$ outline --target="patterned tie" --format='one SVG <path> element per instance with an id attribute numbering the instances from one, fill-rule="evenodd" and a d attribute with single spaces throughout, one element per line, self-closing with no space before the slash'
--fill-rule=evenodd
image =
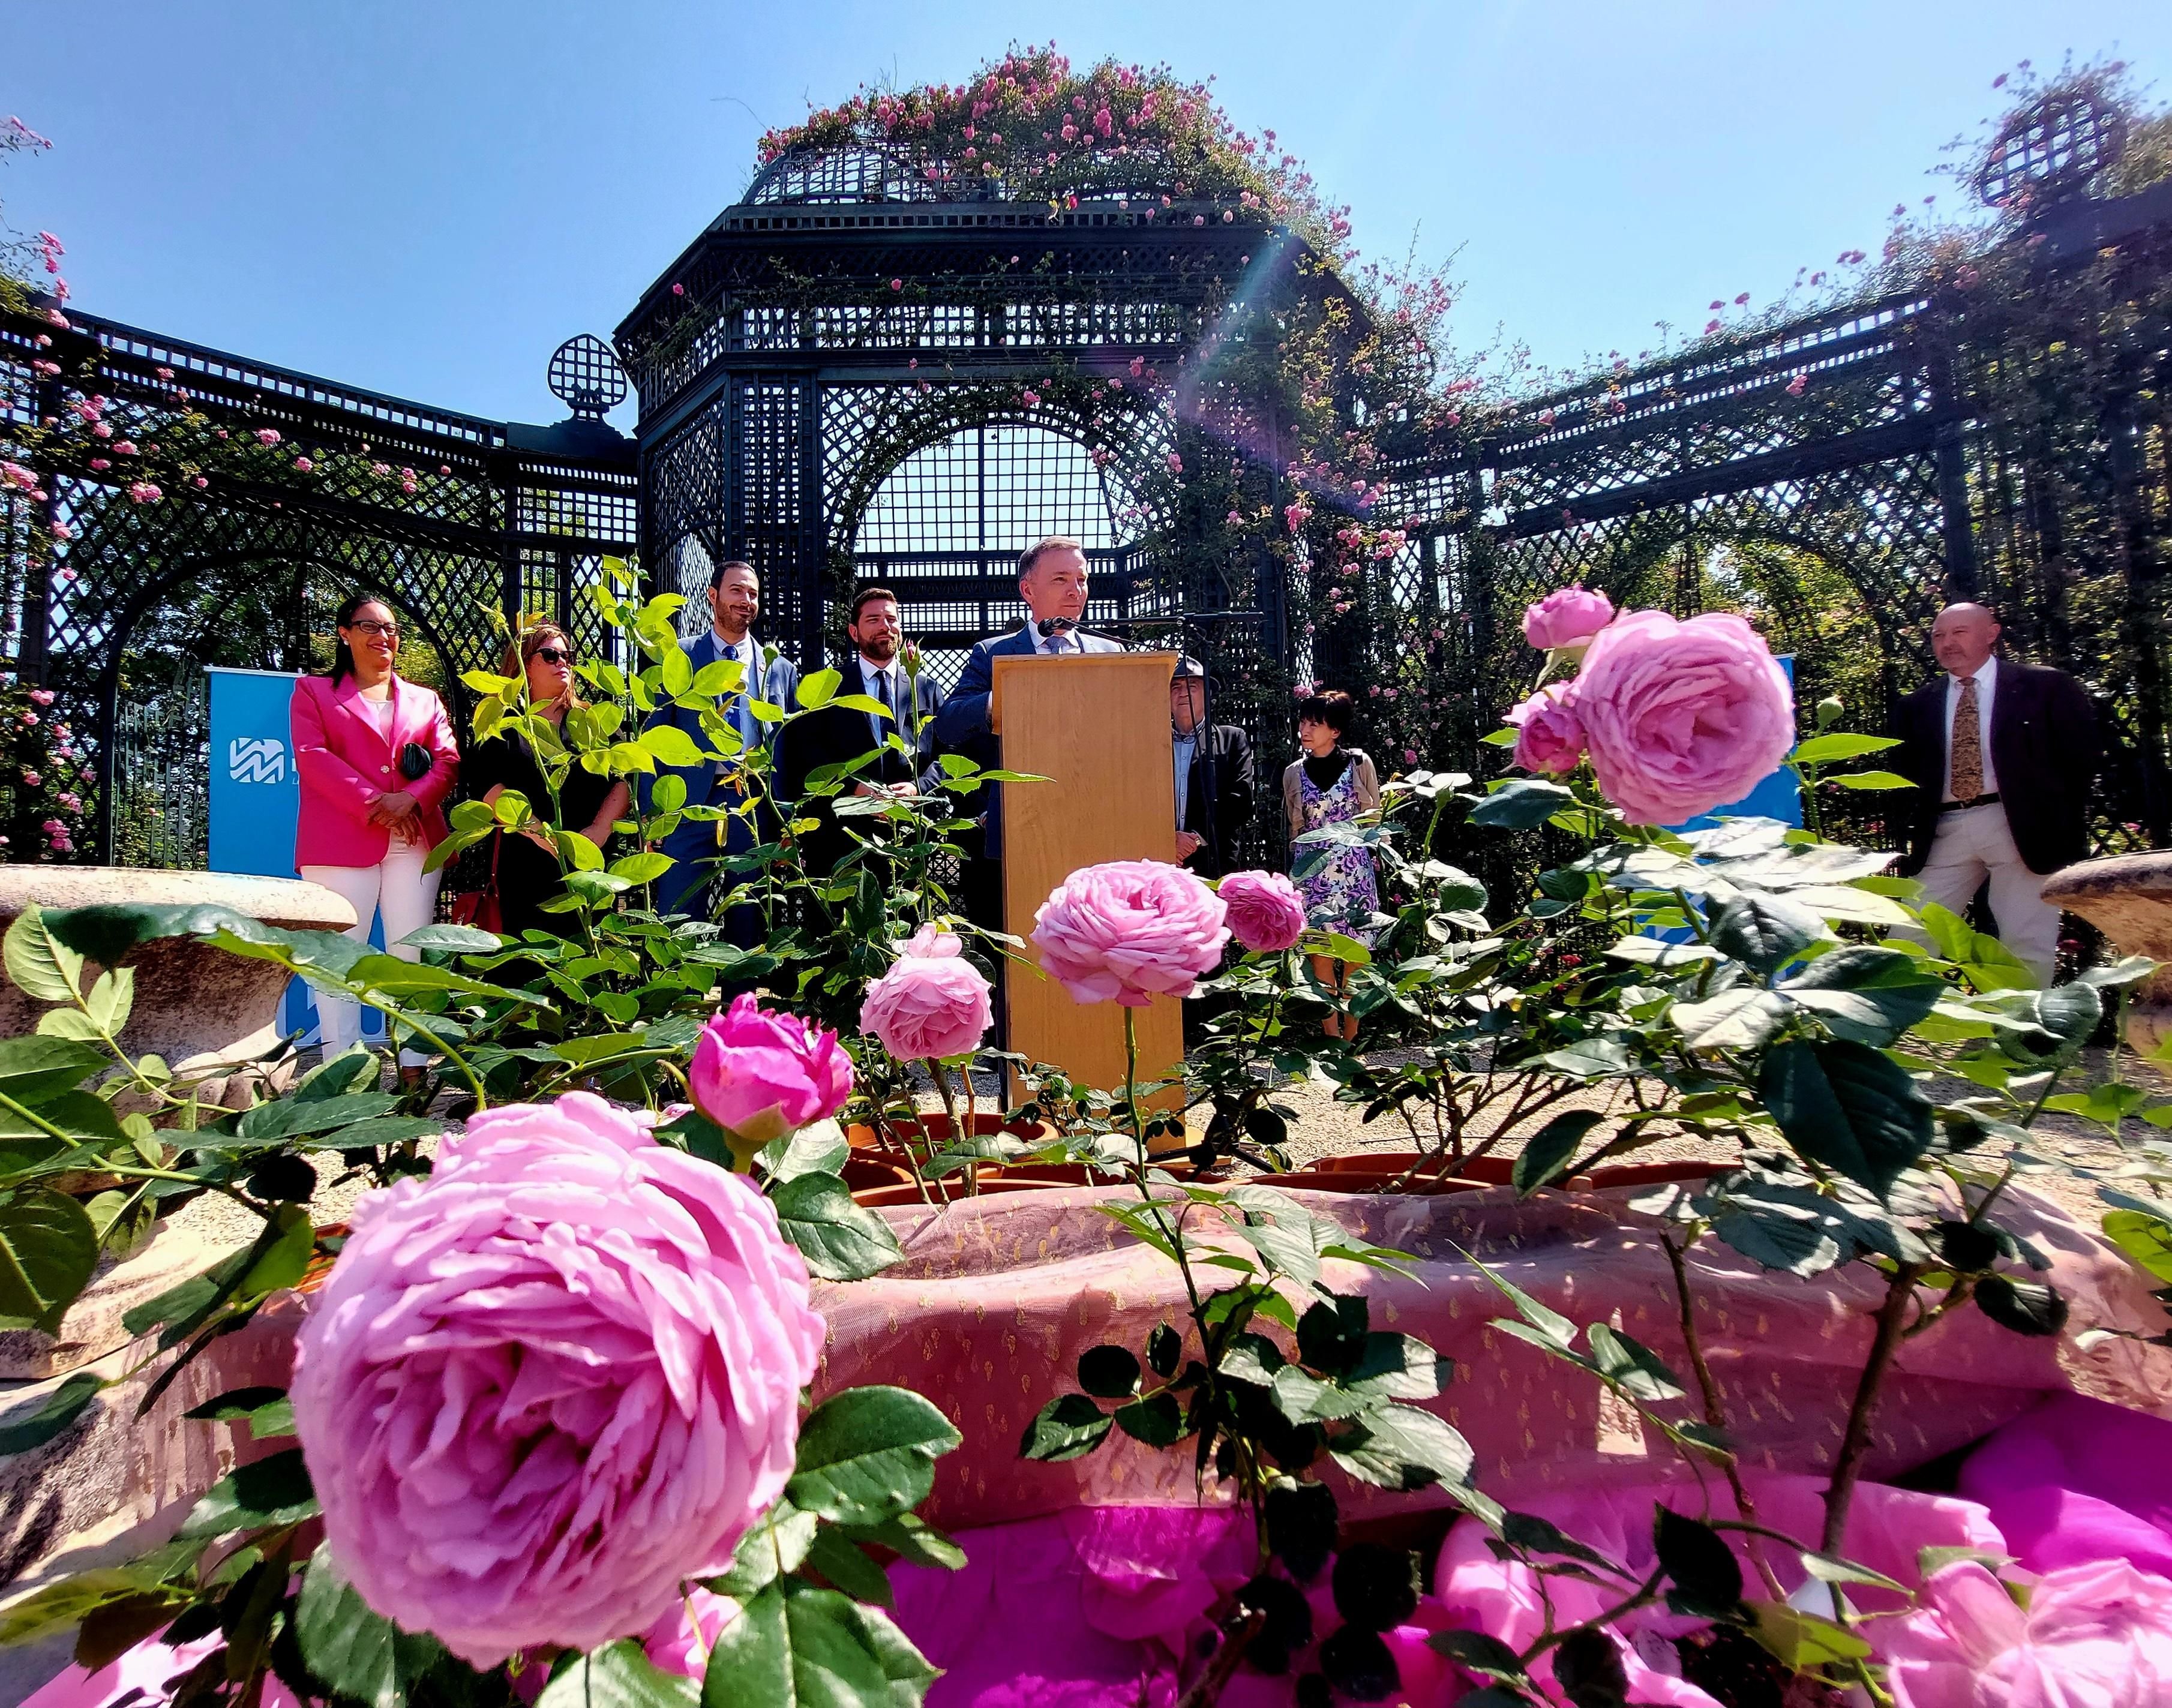
<path id="1" fill-rule="evenodd" d="M 1962 679 L 1960 694 L 1953 723 L 1950 746 L 1951 784 L 1954 798 L 1963 803 L 1971 801 L 1982 792 L 1983 767 L 1980 714 L 1974 675 Z"/>

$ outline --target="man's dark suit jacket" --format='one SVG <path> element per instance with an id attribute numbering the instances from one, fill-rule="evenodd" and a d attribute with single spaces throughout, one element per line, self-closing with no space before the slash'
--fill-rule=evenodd
<path id="1" fill-rule="evenodd" d="M 924 670 L 916 679 L 920 715 L 915 729 L 901 729 L 860 710 L 827 706 L 798 717 L 781 728 L 777 739 L 776 776 L 780 796 L 796 802 L 804 791 L 809 773 L 822 766 L 849 762 L 879 749 L 879 756 L 846 782 L 840 795 L 809 803 L 798 815 L 819 819 L 819 828 L 806 834 L 802 856 L 810 877 L 825 878 L 852 848 L 852 840 L 834 815 L 834 801 L 849 795 L 855 781 L 895 783 L 917 781 L 933 755 L 932 719 L 938 709 L 938 690 Z M 844 667 L 840 695 L 865 693 L 864 680 L 857 656 Z M 902 736 L 912 751 L 911 758 L 887 747 L 887 736 L 894 732 Z M 865 835 L 871 821 L 859 820 L 855 827 Z"/>
<path id="2" fill-rule="evenodd" d="M 2087 857 L 2087 802 L 2100 755 L 2096 712 L 2078 682 L 2062 671 L 2025 664 L 2001 654 L 1990 721 L 1990 751 L 1998 792 L 2019 853 L 2031 873 L 2047 873 Z M 1946 766 L 1945 702 L 1949 678 L 1942 672 L 1932 683 L 1901 701 L 1896 723 L 1895 769 L 1917 786 L 1909 799 L 1911 835 L 1902 870 L 1912 876 L 1927 861 L 1938 824 Z"/>
<path id="3" fill-rule="evenodd" d="M 1245 732 L 1233 725 L 1214 725 L 1207 730 L 1207 741 L 1195 747 L 1187 787 L 1184 821 L 1179 828 L 1202 837 L 1202 846 L 1183 866 L 1203 878 L 1218 878 L 1228 872 L 1235 843 L 1254 808 L 1255 770 L 1253 749 Z M 1213 755 L 1215 789 L 1212 818 L 1219 836 L 1210 839 L 1207 760 L 1209 748 Z M 1218 842 L 1220 858 L 1213 857 Z"/>
<path id="4" fill-rule="evenodd" d="M 991 728 L 990 712 L 993 660 L 998 657 L 1032 655 L 1038 648 L 1030 624 L 1004 636 L 981 641 L 970 652 L 958 684 L 944 701 L 933 728 L 939 749 L 960 754 L 987 770 L 999 766 L 999 742 Z M 1001 857 L 1001 787 L 987 786 L 993 797 L 987 802 L 986 858 Z M 1116 641 L 1081 631 L 1076 633 L 1083 653 L 1118 653 L 1124 649 Z M 981 810 L 974 795 L 961 798 L 961 812 L 969 815 Z"/>

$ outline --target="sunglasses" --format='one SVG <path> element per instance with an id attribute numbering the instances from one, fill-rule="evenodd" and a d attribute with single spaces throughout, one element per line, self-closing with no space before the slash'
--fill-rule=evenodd
<path id="1" fill-rule="evenodd" d="M 530 657 L 540 658 L 548 663 L 555 665 L 569 663 L 572 657 L 570 652 L 551 647 L 542 647 L 537 648 Z"/>

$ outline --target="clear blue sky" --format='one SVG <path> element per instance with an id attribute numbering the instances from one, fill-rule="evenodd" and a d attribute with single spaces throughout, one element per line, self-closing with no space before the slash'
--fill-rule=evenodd
<path id="1" fill-rule="evenodd" d="M 1482 346 L 1502 328 L 1551 365 L 1647 346 L 1659 319 L 1695 329 L 1713 297 L 1767 298 L 1847 247 L 1875 250 L 1894 202 L 1953 190 L 1926 177 L 1944 144 L 2000 107 L 1991 79 L 2018 62 L 2117 49 L 2160 95 L 2172 89 L 2172 6 L 2164 0 L 1755 0 L 1464 3 L 1024 4 L 804 0 L 788 5 L 641 0 L 105 0 L 91 8 L 13 0 L 0 73 L 0 102 L 56 142 L 0 175 L 8 223 L 62 235 L 78 305 L 159 330 L 443 406 L 539 422 L 561 413 L 541 384 L 548 352 L 574 331 L 608 333 L 642 288 L 749 180 L 756 136 L 877 78 L 956 80 L 1008 43 L 1054 40 L 1079 65 L 1110 53 L 1206 78 L 1240 125 L 1274 127 L 1352 217 L 1368 255 L 1458 255 L 1460 341 Z"/>

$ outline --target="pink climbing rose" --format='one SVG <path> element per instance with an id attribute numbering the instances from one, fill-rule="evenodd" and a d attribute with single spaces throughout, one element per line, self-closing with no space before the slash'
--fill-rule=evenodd
<path id="1" fill-rule="evenodd" d="M 901 1061 L 947 1058 L 976 1048 L 992 1023 L 991 985 L 984 974 L 962 957 L 960 937 L 930 925 L 922 927 L 904 948 L 894 967 L 868 985 L 859 1018 L 862 1031 L 877 1038 L 891 1057 Z"/>
<path id="2" fill-rule="evenodd" d="M 440 1150 L 433 1174 L 364 1195 L 352 1215 L 352 1232 L 299 1332 L 292 1395 L 296 1426 L 333 1555 L 365 1603 L 408 1630 L 431 1632 L 478 1668 L 541 1643 L 586 1649 L 647 1630 L 680 1606 L 683 1583 L 728 1567 L 739 1537 L 780 1496 L 795 1458 L 798 1391 L 814 1374 L 824 1331 L 801 1257 L 782 1238 L 773 1207 L 750 1183 L 656 1141 L 636 1118 L 584 1092 L 546 1104 L 515 1105 L 481 1113 Z"/>
<path id="3" fill-rule="evenodd" d="M 1544 650 L 1587 645 L 1615 616 L 1615 606 L 1604 593 L 1591 591 L 1577 585 L 1555 590 L 1526 609 L 1523 622 L 1524 633 L 1530 646 Z"/>
<path id="4" fill-rule="evenodd" d="M 850 1095 L 853 1083 L 851 1063 L 835 1034 L 793 1015 L 762 1009 L 751 994 L 744 994 L 708 1021 L 697 1041 L 688 1074 L 691 1099 L 704 1115 L 745 1147 L 748 1155 L 771 1141 L 835 1114 Z"/>
<path id="5" fill-rule="evenodd" d="M 1794 739 L 1792 687 L 1762 638 L 1739 616 L 1709 612 L 1681 622 L 1660 611 L 1626 613 L 1599 633 L 1585 654 L 1567 701 L 1580 724 L 1599 787 L 1632 824 L 1678 824 L 1744 797 L 1786 756 Z"/>
<path id="6" fill-rule="evenodd" d="M 1245 871 L 1229 874 L 1220 881 L 1219 895 L 1226 907 L 1230 933 L 1246 950 L 1277 954 L 1293 947 L 1302 937 L 1306 924 L 1304 904 L 1291 880 L 1285 875 L 1261 871 Z"/>
<path id="7" fill-rule="evenodd" d="M 1198 877 L 1167 862 L 1145 860 L 1110 862 L 1079 869 L 1058 885 L 1038 911 L 1031 939 L 1040 953 L 1040 965 L 1083 1004 L 1113 1000 L 1126 1007 L 1147 1007 L 1153 995 L 1191 996 L 1198 980 L 1213 973 L 1230 935 L 1224 902 Z"/>

